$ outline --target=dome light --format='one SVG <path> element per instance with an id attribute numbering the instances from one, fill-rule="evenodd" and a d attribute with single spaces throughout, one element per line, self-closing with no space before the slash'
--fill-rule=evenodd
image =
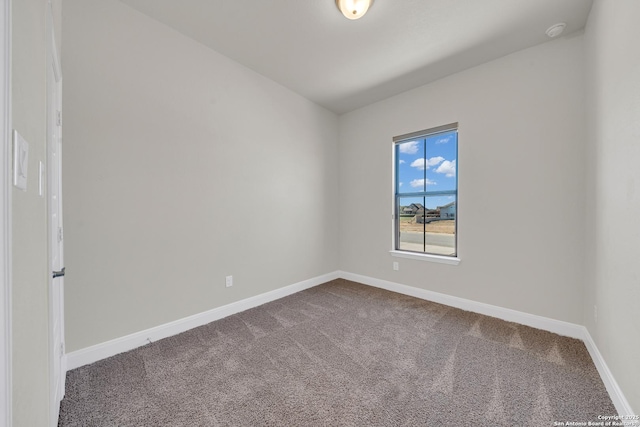
<path id="1" fill-rule="evenodd" d="M 361 18 L 368 10 L 372 4 L 373 0 L 336 0 L 336 4 L 339 9 L 345 17 L 351 20 L 355 20 Z"/>

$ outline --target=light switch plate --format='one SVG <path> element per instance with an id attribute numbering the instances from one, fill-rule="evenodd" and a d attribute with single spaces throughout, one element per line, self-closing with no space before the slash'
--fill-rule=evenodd
<path id="1" fill-rule="evenodd" d="M 28 144 L 20 134 L 15 129 L 13 133 L 14 151 L 14 185 L 18 188 L 24 191 L 27 191 L 28 158 Z"/>

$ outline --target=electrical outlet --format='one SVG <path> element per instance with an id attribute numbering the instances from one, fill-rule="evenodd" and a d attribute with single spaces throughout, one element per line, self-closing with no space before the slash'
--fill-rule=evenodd
<path id="1" fill-rule="evenodd" d="M 399 262 L 393 262 L 393 269 L 394 271 L 398 271 L 399 269 Z"/>
<path id="2" fill-rule="evenodd" d="M 598 318 L 597 305 L 594 305 L 594 321 L 597 323 Z"/>
<path id="3" fill-rule="evenodd" d="M 225 281 L 225 283 L 226 287 L 230 287 L 233 286 L 233 276 L 226 276 Z"/>

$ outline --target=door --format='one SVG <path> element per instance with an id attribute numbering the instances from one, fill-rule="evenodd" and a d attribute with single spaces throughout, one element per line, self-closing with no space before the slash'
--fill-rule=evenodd
<path id="1" fill-rule="evenodd" d="M 64 396 L 66 369 L 64 362 L 64 262 L 63 241 L 61 159 L 62 151 L 61 136 L 62 122 L 61 99 L 61 74 L 56 49 L 51 12 L 49 18 L 49 53 L 47 57 L 47 155 L 48 183 L 47 188 L 49 223 L 49 257 L 51 273 L 49 283 L 50 337 L 50 363 L 51 367 L 50 398 L 52 411 L 51 416 L 51 424 L 57 426 L 60 402 Z"/>

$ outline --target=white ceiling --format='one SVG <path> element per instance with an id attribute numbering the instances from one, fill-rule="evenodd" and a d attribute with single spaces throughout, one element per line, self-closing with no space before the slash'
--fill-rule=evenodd
<path id="1" fill-rule="evenodd" d="M 196 40 L 336 113 L 346 112 L 430 82 L 442 77 L 549 40 L 544 31 L 556 22 L 567 22 L 567 27 L 563 36 L 584 28 L 593 0 L 375 0 L 368 13 L 361 20 L 352 21 L 343 17 L 332 0 L 121 0 L 122 2 Z"/>

